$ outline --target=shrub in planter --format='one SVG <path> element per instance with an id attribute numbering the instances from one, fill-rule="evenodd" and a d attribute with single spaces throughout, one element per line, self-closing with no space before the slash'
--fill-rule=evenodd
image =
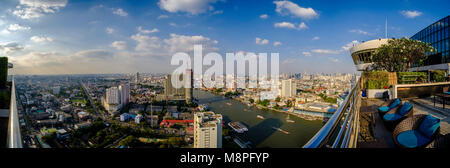
<path id="1" fill-rule="evenodd" d="M 427 72 L 398 72 L 398 83 L 401 84 L 412 84 L 416 83 L 417 80 L 421 75 L 425 81 L 428 77 Z"/>
<path id="2" fill-rule="evenodd" d="M 435 70 L 437 71 L 432 71 L 431 74 L 432 79 L 431 80 L 435 82 L 444 82 L 446 79 L 446 72 L 443 70 Z"/>
<path id="3" fill-rule="evenodd" d="M 365 87 L 363 88 L 370 89 L 384 89 L 388 87 L 389 87 L 389 72 L 379 71 L 375 71 L 371 72 L 366 72 L 364 73 L 365 77 Z"/>

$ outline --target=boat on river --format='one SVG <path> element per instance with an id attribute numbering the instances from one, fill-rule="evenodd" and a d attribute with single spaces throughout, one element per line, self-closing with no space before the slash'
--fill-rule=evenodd
<path id="1" fill-rule="evenodd" d="M 295 123 L 295 121 L 290 119 L 290 116 L 289 113 L 286 119 L 286 122 L 291 123 Z"/>
<path id="2" fill-rule="evenodd" d="M 291 134 L 289 132 L 284 130 L 280 128 L 275 127 L 271 127 L 274 129 L 288 135 Z"/>
<path id="3" fill-rule="evenodd" d="M 228 125 L 229 126 L 236 132 L 239 133 L 243 133 L 247 131 L 248 131 L 248 129 L 243 123 L 239 122 L 229 122 Z"/>
<path id="4" fill-rule="evenodd" d="M 264 120 L 265 118 L 263 116 L 259 115 L 257 115 L 257 118 L 260 119 Z"/>

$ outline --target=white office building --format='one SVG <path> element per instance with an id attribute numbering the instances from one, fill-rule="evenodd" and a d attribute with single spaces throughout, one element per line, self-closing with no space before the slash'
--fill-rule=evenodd
<path id="1" fill-rule="evenodd" d="M 296 95 L 296 84 L 295 80 L 291 79 L 286 79 L 288 80 L 284 80 L 282 81 L 281 92 L 281 97 L 284 98 L 288 98 L 295 97 Z"/>

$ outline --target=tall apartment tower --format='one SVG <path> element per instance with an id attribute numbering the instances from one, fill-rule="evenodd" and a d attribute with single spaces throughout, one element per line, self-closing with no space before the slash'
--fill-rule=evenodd
<path id="1" fill-rule="evenodd" d="M 126 106 L 129 102 L 130 96 L 130 85 L 128 84 L 121 84 L 119 87 L 120 96 L 121 104 L 122 107 Z"/>
<path id="2" fill-rule="evenodd" d="M 185 95 L 186 103 L 191 103 L 193 98 L 193 73 L 192 69 L 187 69 L 186 72 L 186 78 L 185 83 L 186 81 Z"/>
<path id="3" fill-rule="evenodd" d="M 174 84 L 179 85 L 175 82 L 177 81 L 172 81 L 172 74 L 168 74 L 166 77 L 164 89 L 164 94 L 167 99 L 172 100 L 185 100 L 186 98 L 186 90 L 184 87 L 178 88 L 174 86 Z M 180 84 L 180 86 L 184 86 L 182 85 Z M 182 77 L 182 75 L 179 76 Z"/>
<path id="4" fill-rule="evenodd" d="M 139 72 L 137 72 L 135 78 L 135 82 L 136 84 L 140 83 L 140 76 Z"/>
<path id="5" fill-rule="evenodd" d="M 116 87 L 113 87 L 106 89 L 106 100 L 108 104 L 120 104 L 120 93 L 118 88 Z"/>
<path id="6" fill-rule="evenodd" d="M 222 115 L 220 114 L 216 114 L 213 112 L 199 112 L 194 114 L 194 148 L 222 148 Z"/>
<path id="7" fill-rule="evenodd" d="M 292 79 L 286 79 L 288 80 L 283 80 L 282 83 L 281 93 L 281 97 L 286 98 L 294 97 L 296 94 L 296 82 Z"/>

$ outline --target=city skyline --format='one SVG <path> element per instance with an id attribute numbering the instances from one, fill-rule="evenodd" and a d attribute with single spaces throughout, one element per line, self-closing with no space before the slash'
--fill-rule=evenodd
<path id="1" fill-rule="evenodd" d="M 170 57 L 177 52 L 191 53 L 194 44 L 204 44 L 204 53 L 217 52 L 223 55 L 227 52 L 255 52 L 280 53 L 280 72 L 335 73 L 333 72 L 352 73 L 356 72 L 348 50 L 354 43 L 385 37 L 385 22 L 388 21 L 388 37 L 410 37 L 430 24 L 447 15 L 445 5 L 436 6 L 431 3 L 416 1 L 398 1 L 386 6 L 384 2 L 341 2 L 337 4 L 330 4 L 325 1 L 260 1 L 255 5 L 254 1 L 234 1 L 198 0 L 191 3 L 182 3 L 172 0 L 163 0 L 131 2 L 123 1 L 81 1 L 63 0 L 34 2 L 33 0 L 6 0 L 0 8 L 0 54 L 8 57 L 14 65 L 13 74 L 94 74 L 148 72 L 159 73 L 170 73 L 175 67 L 170 65 Z M 440 1 L 441 5 L 450 3 L 445 1 Z"/>

